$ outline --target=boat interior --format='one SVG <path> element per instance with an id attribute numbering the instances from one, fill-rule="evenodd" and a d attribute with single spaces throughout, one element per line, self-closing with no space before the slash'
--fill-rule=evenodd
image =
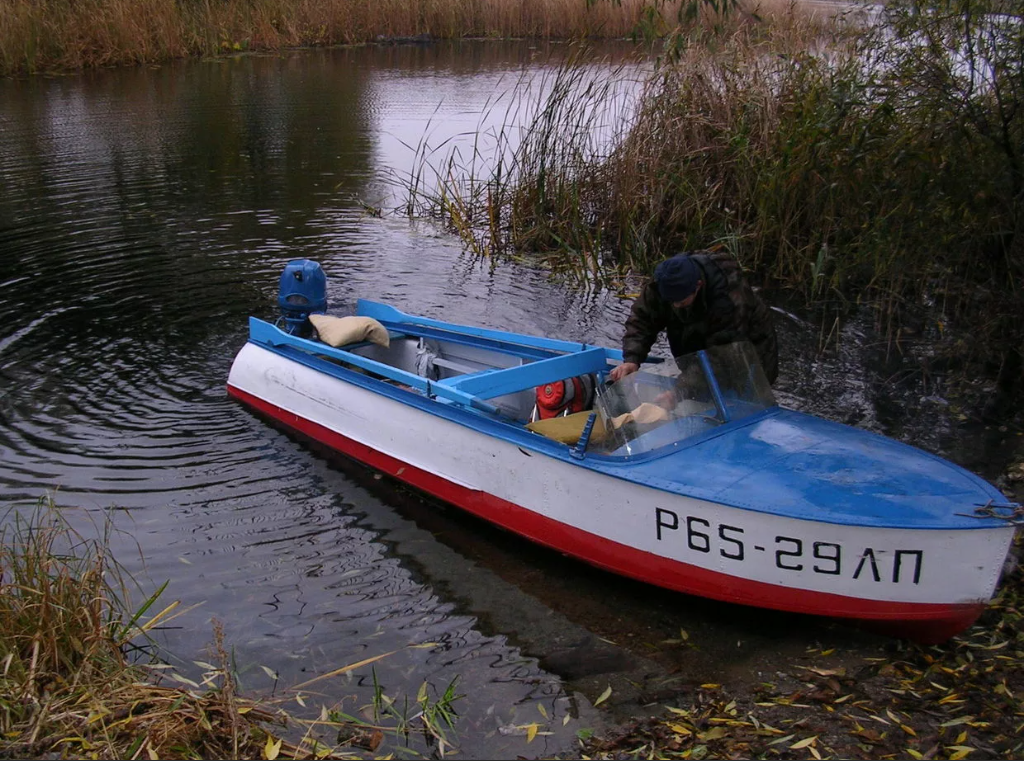
<path id="1" fill-rule="evenodd" d="M 390 331 L 390 345 L 386 347 L 366 342 L 346 348 L 349 353 L 399 371 L 429 383 L 420 389 L 455 403 L 466 402 L 468 406 L 525 424 L 536 417 L 536 387 L 545 383 L 556 382 L 575 375 L 603 376 L 611 367 L 603 349 L 592 349 L 576 354 L 564 354 L 523 346 L 487 346 L 488 342 L 478 338 L 472 341 L 440 337 L 435 330 L 432 336 Z M 477 401 L 463 400 L 445 393 L 448 389 Z M 390 380 L 401 384 L 403 379 L 399 376 Z M 415 388 L 420 384 L 404 383 L 407 387 Z"/>
<path id="2" fill-rule="evenodd" d="M 694 364 L 688 397 L 680 400 L 674 409 L 663 411 L 657 402 L 659 394 L 679 387 L 680 369 L 675 362 L 663 362 L 664 372 L 645 370 L 631 375 L 629 383 L 606 384 L 606 375 L 622 356 L 614 350 L 494 331 L 460 332 L 445 326 L 382 322 L 388 333 L 388 345 L 365 340 L 335 348 L 314 338 L 300 338 L 254 318 L 250 324 L 250 338 L 292 355 L 316 358 L 451 405 L 456 405 L 502 422 L 518 425 L 571 446 L 578 443 L 590 419 L 594 435 L 588 430 L 584 444 L 594 451 L 625 455 L 646 453 L 707 432 L 725 423 L 765 408 L 763 402 L 753 405 L 733 395 L 730 399 L 716 398 L 717 384 L 705 382 L 704 369 Z M 566 390 L 576 379 L 576 391 L 589 387 L 586 399 L 555 414 L 540 409 L 541 389 L 565 382 Z"/>

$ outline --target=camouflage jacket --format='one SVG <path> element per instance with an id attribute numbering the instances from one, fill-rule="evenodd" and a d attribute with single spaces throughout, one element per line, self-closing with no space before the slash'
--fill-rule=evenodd
<path id="1" fill-rule="evenodd" d="M 769 382 L 774 383 L 778 372 L 778 357 L 777 340 L 770 309 L 752 290 L 735 258 L 725 253 L 702 253 L 693 255 L 703 273 L 704 284 L 694 304 L 685 309 L 677 309 L 661 298 L 655 280 L 649 280 L 633 305 L 625 326 L 622 347 L 625 361 L 639 364 L 646 359 L 660 332 L 665 330 L 673 356 L 678 356 L 709 347 L 745 339 L 750 341 L 756 349 Z"/>

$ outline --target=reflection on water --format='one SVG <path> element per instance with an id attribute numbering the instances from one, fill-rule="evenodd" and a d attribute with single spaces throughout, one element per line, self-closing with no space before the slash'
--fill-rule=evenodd
<path id="1" fill-rule="evenodd" d="M 493 105 L 526 76 L 550 74 L 565 48 L 489 43 L 326 50 L 0 83 L 0 498 L 6 505 L 32 503 L 45 490 L 56 490 L 59 505 L 95 511 L 117 506 L 118 554 L 148 584 L 170 580 L 169 594 L 188 603 L 204 601 L 162 636 L 185 670 L 211 639 L 211 618 L 223 620 L 247 689 L 269 691 L 276 686 L 260 665 L 279 673 L 278 688 L 371 656 L 396 651 L 372 667 L 386 694 L 414 697 L 424 680 L 438 693 L 459 677 L 459 744 L 464 757 L 542 756 L 572 747 L 576 731 L 595 722 L 558 676 L 540 667 L 537 658 L 566 663 L 552 648 L 597 641 L 576 622 L 551 613 L 567 596 L 565 578 L 589 585 L 589 570 L 549 571 L 558 560 L 540 552 L 523 567 L 533 583 L 517 587 L 515 574 L 486 563 L 517 544 L 499 534 L 472 532 L 484 550 L 454 550 L 402 507 L 394 494 L 368 487 L 226 399 L 225 380 L 233 355 L 245 340 L 247 316 L 273 317 L 279 268 L 291 257 L 310 257 L 324 263 L 333 310 L 347 312 L 359 296 L 388 301 L 413 314 L 615 346 L 630 303 L 613 293 L 575 291 L 526 266 L 469 262 L 455 242 L 428 225 L 364 214 L 363 203 L 379 204 L 389 191 L 386 179 L 414 168 L 414 147 L 427 134 L 433 146 L 465 138 L 508 112 Z M 823 410 L 833 418 L 873 404 L 842 368 L 816 373 L 811 330 L 783 320 L 779 333 L 792 361 L 783 367 L 779 396 L 804 409 L 830 383 L 854 394 Z M 371 701 L 373 673 L 368 668 L 316 684 L 317 700 L 354 712 Z M 591 593 L 594 606 L 629 606 L 634 587 L 616 596 Z M 523 726 L 536 722 L 543 732 L 527 747 Z"/>
<path id="2" fill-rule="evenodd" d="M 318 258 L 328 272 L 331 306 L 345 312 L 361 296 L 391 301 L 410 311 L 520 330 L 612 342 L 624 307 L 609 297 L 565 292 L 540 272 L 516 267 L 495 269 L 463 260 L 458 245 L 429 227 L 364 215 L 360 201 L 381 188 L 388 173 L 411 167 L 411 147 L 427 128 L 461 134 L 476 129 L 499 81 L 514 81 L 540 52 L 525 45 L 320 51 L 0 83 L 0 288 L 0 494 L 6 504 L 31 503 L 46 489 L 56 490 L 59 505 L 94 510 L 118 506 L 118 556 L 153 585 L 170 579 L 169 593 L 187 603 L 204 601 L 163 636 L 186 670 L 212 638 L 211 617 L 223 621 L 247 688 L 266 691 L 276 686 L 260 665 L 274 670 L 282 687 L 378 654 L 395 652 L 373 666 L 386 694 L 413 699 L 424 680 L 439 694 L 458 677 L 461 749 L 466 755 L 511 757 L 527 752 L 522 724 L 551 723 L 529 748 L 531 756 L 570 747 L 577 725 L 561 723 L 571 706 L 561 681 L 497 632 L 485 631 L 432 583 L 431 573 L 483 580 L 485 575 L 353 481 L 227 399 L 224 386 L 231 359 L 244 340 L 248 314 L 272 315 L 280 266 L 290 257 Z M 371 701 L 373 677 L 369 668 L 317 684 L 318 700 L 354 713 Z M 494 577 L 486 585 L 496 593 L 508 585 Z"/>

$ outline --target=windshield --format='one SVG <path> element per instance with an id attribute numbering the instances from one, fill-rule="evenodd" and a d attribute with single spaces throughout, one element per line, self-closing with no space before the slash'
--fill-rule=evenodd
<path id="1" fill-rule="evenodd" d="M 627 456 L 642 454 L 704 433 L 728 422 L 742 419 L 774 406 L 775 401 L 752 344 L 739 342 L 668 360 L 660 364 L 646 365 L 639 371 L 598 390 L 595 406 L 607 432 L 603 449 L 608 454 Z"/>

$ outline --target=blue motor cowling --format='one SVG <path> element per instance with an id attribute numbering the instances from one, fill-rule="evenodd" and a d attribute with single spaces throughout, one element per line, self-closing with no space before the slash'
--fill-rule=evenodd
<path id="1" fill-rule="evenodd" d="M 284 320 L 286 332 L 297 335 L 304 336 L 310 333 L 309 315 L 313 313 L 324 313 L 327 307 L 326 286 L 326 276 L 319 263 L 306 259 L 297 259 L 289 262 L 282 273 L 280 280 L 278 303 Z"/>

